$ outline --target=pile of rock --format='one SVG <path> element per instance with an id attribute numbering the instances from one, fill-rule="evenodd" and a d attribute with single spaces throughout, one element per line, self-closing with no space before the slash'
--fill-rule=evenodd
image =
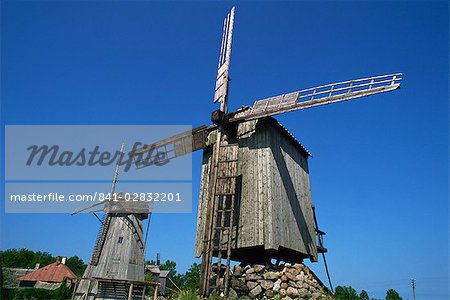
<path id="1" fill-rule="evenodd" d="M 230 297 L 248 296 L 252 298 L 271 298 L 276 297 L 286 300 L 298 298 L 303 299 L 327 299 L 327 295 L 326 288 L 317 280 L 308 267 L 302 264 L 292 264 L 286 263 L 278 266 L 257 264 L 249 265 L 238 265 L 234 266 L 230 284 L 231 286 L 230 293 Z"/>

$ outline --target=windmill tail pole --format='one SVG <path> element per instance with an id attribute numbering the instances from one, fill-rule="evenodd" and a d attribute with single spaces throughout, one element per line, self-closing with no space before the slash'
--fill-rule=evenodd
<path id="1" fill-rule="evenodd" d="M 331 292 L 334 294 L 333 284 L 332 286 L 332 284 L 330 275 L 327 263 L 325 253 L 322 253 L 322 255 L 324 263 L 325 269 L 327 276 L 327 277 L 330 287 Z M 315 207 L 313 204 L 312 208 L 313 212 L 313 216 L 316 229 L 318 229 L 318 223 L 315 211 Z M 321 240 L 319 240 L 319 243 L 322 244 Z M 322 246 L 321 244 L 320 246 Z"/>
<path id="2" fill-rule="evenodd" d="M 152 215 L 150 212 L 148 219 L 146 231 L 144 242 L 144 258 L 147 250 L 147 243 L 149 231 L 150 224 L 151 220 L 151 215 Z"/>
<path id="3" fill-rule="evenodd" d="M 323 259 L 326 272 L 328 280 L 330 287 L 331 292 L 334 294 L 333 284 L 332 286 L 332 284 L 330 275 L 326 259 L 325 253 L 322 253 L 322 255 Z"/>

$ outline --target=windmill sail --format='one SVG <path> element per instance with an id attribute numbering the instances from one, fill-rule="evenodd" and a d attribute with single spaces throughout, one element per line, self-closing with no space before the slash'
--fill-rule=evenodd
<path id="1" fill-rule="evenodd" d="M 234 21 L 235 7 L 233 7 L 230 12 L 224 20 L 224 25 L 221 45 L 221 49 L 219 57 L 218 71 L 216 81 L 214 99 L 214 103 L 219 102 L 221 103 L 221 110 L 226 113 L 227 109 L 227 102 L 229 79 L 229 70 L 231 51 L 232 38 Z"/>
<path id="2" fill-rule="evenodd" d="M 402 73 L 396 73 L 394 74 L 384 75 L 346 81 L 329 84 L 277 96 L 255 101 L 252 107 L 245 111 L 230 114 L 228 120 L 230 122 L 246 121 L 266 117 L 297 110 L 349 100 L 395 90 L 401 87 Z"/>
<path id="3" fill-rule="evenodd" d="M 190 130 L 145 146 L 134 150 L 129 153 L 129 156 L 133 158 L 137 169 L 157 164 L 159 162 L 165 161 L 202 149 L 206 147 L 206 142 L 209 132 L 216 128 L 215 126 L 207 126 L 203 125 Z"/>

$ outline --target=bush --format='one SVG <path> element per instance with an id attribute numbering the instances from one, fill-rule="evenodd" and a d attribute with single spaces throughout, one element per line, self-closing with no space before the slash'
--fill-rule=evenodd
<path id="1" fill-rule="evenodd" d="M 55 290 L 51 290 L 31 288 L 21 289 L 15 289 L 11 295 L 13 300 L 25 300 L 33 298 L 39 300 L 47 300 L 51 299 L 56 300 L 66 300 L 71 299 L 72 293 L 71 289 L 66 286 L 65 284 L 61 284 L 59 288 Z"/>
<path id="2" fill-rule="evenodd" d="M 355 289 L 350 286 L 346 287 L 347 286 L 337 286 L 335 290 L 335 299 L 338 300 L 358 300 L 360 299 Z"/>
<path id="3" fill-rule="evenodd" d="M 196 290 L 187 289 L 185 290 L 179 291 L 176 298 L 179 300 L 195 300 L 199 299 L 198 295 Z"/>

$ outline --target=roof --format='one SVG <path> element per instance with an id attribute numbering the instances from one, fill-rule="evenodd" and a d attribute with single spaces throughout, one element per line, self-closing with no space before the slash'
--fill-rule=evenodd
<path id="1" fill-rule="evenodd" d="M 147 270 L 154 274 L 160 274 L 161 270 L 160 272 L 159 266 L 155 265 L 146 265 L 145 268 L 145 270 Z"/>
<path id="2" fill-rule="evenodd" d="M 59 262 L 55 262 L 51 264 L 20 277 L 19 280 L 22 281 L 33 281 L 54 282 L 62 282 L 66 276 L 66 278 L 75 278 L 77 277 L 66 265 Z"/>
<path id="3" fill-rule="evenodd" d="M 270 117 L 265 117 L 257 119 L 258 121 L 269 122 L 275 126 L 296 148 L 303 153 L 308 157 L 312 157 L 312 155 L 289 131 L 286 127 L 285 127 L 277 120 L 273 117 L 269 116 Z M 239 117 L 239 115 L 244 113 L 250 109 L 252 108 L 247 106 L 243 106 L 239 108 L 239 109 L 232 113 L 234 115 L 238 117 Z"/>
<path id="4" fill-rule="evenodd" d="M 168 270 L 161 270 L 160 275 L 160 277 L 165 278 L 163 277 L 167 277 L 170 273 L 170 271 Z"/>
<path id="5" fill-rule="evenodd" d="M 272 117 L 268 117 L 264 120 L 272 122 L 279 130 L 282 134 L 284 134 L 287 139 L 297 147 L 300 151 L 304 152 L 307 156 L 312 157 L 312 154 L 301 144 L 287 128 L 282 125 L 279 121 Z"/>

